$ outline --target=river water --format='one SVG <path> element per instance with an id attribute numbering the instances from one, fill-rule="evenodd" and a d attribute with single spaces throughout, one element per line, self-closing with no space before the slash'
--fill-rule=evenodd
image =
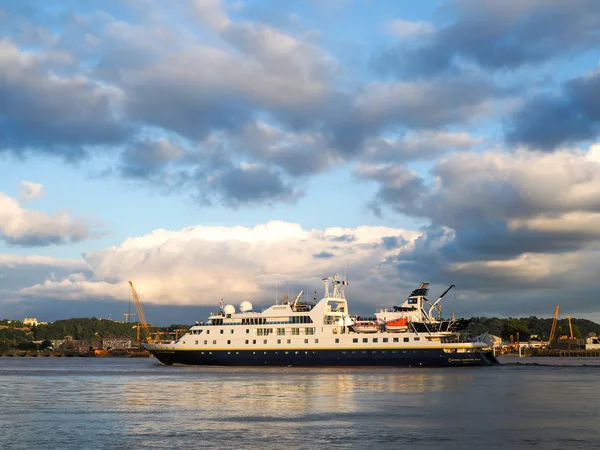
<path id="1" fill-rule="evenodd" d="M 443 369 L 347 368 L 340 369 L 167 367 L 150 358 L 0 358 L 0 449 L 230 448 L 235 449 L 323 448 L 466 449 L 600 449 L 600 366 L 553 365 L 549 366 L 517 365 Z M 589 359 L 582 364 L 595 363 Z"/>

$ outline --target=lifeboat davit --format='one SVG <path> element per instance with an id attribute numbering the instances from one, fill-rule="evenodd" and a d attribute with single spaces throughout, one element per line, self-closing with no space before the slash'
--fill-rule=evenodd
<path id="1" fill-rule="evenodd" d="M 385 325 L 386 331 L 391 332 L 403 332 L 408 330 L 408 318 L 398 318 L 393 320 L 387 321 Z"/>

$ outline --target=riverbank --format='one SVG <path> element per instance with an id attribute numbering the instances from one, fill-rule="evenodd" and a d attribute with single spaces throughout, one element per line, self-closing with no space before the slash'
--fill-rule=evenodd
<path id="1" fill-rule="evenodd" d="M 127 350 L 105 351 L 101 353 L 91 352 L 80 352 L 65 350 L 41 351 L 10 350 L 6 351 L 0 352 L 0 357 L 57 357 L 90 357 L 94 358 L 111 357 L 145 357 L 147 358 L 152 356 L 148 351 L 142 350 Z"/>
<path id="2" fill-rule="evenodd" d="M 528 356 L 519 357 L 517 354 L 511 355 L 496 356 L 501 365 L 515 365 L 538 366 L 600 366 L 600 357 L 574 357 L 562 356 L 550 357 Z"/>

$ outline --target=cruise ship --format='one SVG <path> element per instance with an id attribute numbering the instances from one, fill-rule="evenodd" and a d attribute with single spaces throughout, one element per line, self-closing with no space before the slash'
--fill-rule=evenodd
<path id="1" fill-rule="evenodd" d="M 286 298 L 262 311 L 255 311 L 251 303 L 246 301 L 241 303 L 238 310 L 232 305 L 221 304 L 219 311 L 210 315 L 207 323 L 198 323 L 179 339 L 168 343 L 143 344 L 159 361 L 165 364 L 236 366 L 375 366 L 419 367 L 486 366 L 497 364 L 496 358 L 485 343 L 468 341 L 462 332 L 469 322 L 459 319 L 441 320 L 440 301 L 453 285 L 433 304 L 427 299 L 429 283 L 422 283 L 401 305 L 377 311 L 372 319 L 351 316 L 345 294 L 346 281 L 335 275 L 324 279 L 325 291 L 322 300 L 310 302 L 302 301 L 302 291 L 293 301 Z"/>

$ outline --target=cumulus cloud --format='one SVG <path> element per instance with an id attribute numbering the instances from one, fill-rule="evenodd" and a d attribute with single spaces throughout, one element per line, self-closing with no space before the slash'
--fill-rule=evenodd
<path id="1" fill-rule="evenodd" d="M 251 228 L 241 227 L 196 226 L 176 231 L 156 230 L 146 235 L 128 239 L 119 246 L 85 254 L 84 258 L 91 271 L 88 275 L 75 273 L 60 279 L 49 279 L 18 291 L 17 296 L 79 300 L 110 297 L 123 300 L 127 281 L 132 280 L 146 303 L 181 305 L 216 305 L 221 297 L 235 305 L 246 299 L 261 305 L 268 305 L 274 293 L 276 283 L 297 291 L 304 288 L 310 288 L 309 294 L 312 299 L 312 287 L 320 288 L 318 281 L 324 276 L 347 269 L 354 291 L 353 297 L 367 304 L 377 299 L 366 299 L 367 292 L 388 275 L 390 284 L 377 291 L 382 301 L 390 302 L 400 281 L 386 260 L 393 252 L 406 247 L 417 237 L 418 233 L 401 229 L 367 226 L 352 229 L 330 228 L 323 230 L 306 230 L 297 224 L 274 221 Z M 390 239 L 395 239 L 396 245 L 389 246 Z"/>
<path id="2" fill-rule="evenodd" d="M 22 181 L 20 186 L 21 194 L 21 200 L 26 201 L 33 200 L 40 197 L 44 195 L 43 189 L 43 185 L 29 181 Z"/>
<path id="3" fill-rule="evenodd" d="M 451 151 L 467 150 L 483 142 L 483 139 L 474 137 L 465 132 L 424 131 L 419 133 L 411 132 L 405 134 L 397 138 L 388 138 L 380 137 L 367 139 L 364 145 L 363 158 L 367 160 L 382 161 L 388 162 L 393 161 L 400 162 L 405 161 L 430 160 Z"/>
<path id="4" fill-rule="evenodd" d="M 54 299 L 65 301 L 83 301 L 96 298 L 105 298 L 124 299 L 124 294 L 127 290 L 126 283 L 110 283 L 103 281 L 88 281 L 83 273 L 75 273 L 58 280 L 52 279 L 47 279 L 41 283 L 20 289 L 16 294 L 20 297 L 28 297 Z"/>
<path id="5" fill-rule="evenodd" d="M 374 201 L 378 208 L 388 207 L 413 217 L 427 219 L 430 224 L 416 240 L 411 248 L 398 253 L 394 258 L 400 272 L 406 274 L 430 273 L 436 279 L 459 283 L 475 292 L 500 292 L 513 289 L 533 293 L 540 289 L 563 289 L 568 283 L 580 283 L 580 289 L 595 289 L 597 282 L 597 270 L 587 265 L 599 254 L 600 234 L 597 230 L 600 219 L 600 164 L 597 160 L 597 150 L 586 152 L 572 149 L 548 154 L 520 150 L 512 154 L 495 151 L 456 154 L 437 163 L 432 170 L 433 179 L 430 183 L 405 167 L 392 165 L 360 167 L 359 175 L 382 183 Z"/>
<path id="6" fill-rule="evenodd" d="M 259 203 L 284 202 L 292 203 L 302 194 L 284 181 L 281 174 L 267 166 L 256 164 L 243 163 L 238 166 L 232 166 L 213 174 L 207 176 L 206 183 L 212 188 L 209 196 L 199 198 L 209 203 L 219 203 L 235 207 L 243 205 Z"/>
<path id="7" fill-rule="evenodd" d="M 458 0 L 445 3 L 441 8 L 451 18 L 450 22 L 423 37 L 416 46 L 406 47 L 403 42 L 385 51 L 378 59 L 378 67 L 400 75 L 430 75 L 449 70 L 456 70 L 467 63 L 474 63 L 487 70 L 516 69 L 525 65 L 539 64 L 567 55 L 597 48 L 600 37 L 600 5 L 594 0 L 576 0 L 572 2 L 557 0 L 510 0 L 501 2 L 472 0 Z M 406 25 L 400 28 L 408 31 L 419 27 Z"/>
<path id="8" fill-rule="evenodd" d="M 489 114 L 494 100 L 507 94 L 492 81 L 476 73 L 456 77 L 409 81 L 376 80 L 368 84 L 346 84 L 343 63 L 312 37 L 315 31 L 299 23 L 291 30 L 232 14 L 234 5 L 216 0 L 198 0 L 153 14 L 131 4 L 129 20 L 119 19 L 103 11 L 83 12 L 65 18 L 61 27 L 46 30 L 43 17 L 18 17 L 48 34 L 34 46 L 26 46 L 22 36 L 12 32 L 0 43 L 0 63 L 7 102 L 0 115 L 7 128 L 5 150 L 22 155 L 32 150 L 74 159 L 90 155 L 92 148 L 103 155 L 110 151 L 119 159 L 105 172 L 150 183 L 168 192 L 173 188 L 192 188 L 194 198 L 216 198 L 224 205 L 289 202 L 298 197 L 300 178 L 323 172 L 333 164 L 350 162 L 365 150 L 388 145 L 382 134 L 389 131 L 397 135 L 417 128 L 437 148 L 444 144 L 432 134 L 449 137 L 448 126 L 476 122 L 480 116 Z M 235 187 L 232 178 L 249 179 L 253 172 L 239 168 L 241 162 L 260 168 L 268 186 L 249 191 L 248 199 Z M 423 155 L 414 143 L 404 142 L 403 160 Z M 174 26 L 169 14 L 189 12 L 191 21 Z M 397 22 L 412 33 L 429 29 L 424 23 Z M 464 148 L 469 144 L 456 141 L 448 145 Z M 213 184 L 207 179 L 210 172 L 216 172 Z M 8 10 L 8 18 L 19 15 Z M 233 193 L 231 200 L 221 197 Z M 380 155 L 397 152 L 378 151 Z"/>
<path id="9" fill-rule="evenodd" d="M 179 163 L 183 158 L 184 152 L 178 144 L 164 138 L 153 139 L 147 138 L 141 138 L 136 141 L 128 145 L 121 155 L 121 163 L 119 169 L 120 173 L 125 177 L 136 178 L 153 179 L 157 176 L 161 177 L 163 176 L 168 177 L 170 166 Z"/>
<path id="10" fill-rule="evenodd" d="M 422 209 L 422 205 L 429 192 L 425 182 L 417 173 L 401 165 L 387 164 L 381 165 L 361 165 L 355 170 L 355 174 L 362 178 L 376 180 L 381 185 L 371 206 L 374 211 L 377 215 L 381 216 L 381 205 L 391 205 L 397 212 L 401 212 L 410 215 L 418 215 Z"/>
<path id="11" fill-rule="evenodd" d="M 0 151 L 11 151 L 23 154 L 26 150 L 55 153 L 70 159 L 83 157 L 85 150 L 84 145 L 98 145 L 119 142 L 127 135 L 126 127 L 119 118 L 119 112 L 122 92 L 116 87 L 96 82 L 81 74 L 69 76 L 59 75 L 48 70 L 46 56 L 42 52 L 23 51 L 11 39 L 0 39 L 0 96 L 3 100 L 0 105 Z"/>
<path id="12" fill-rule="evenodd" d="M 51 258 L 6 256 L 0 259 L 0 275 L 6 274 L 21 281 L 0 292 L 2 298 L 13 305 L 26 304 L 32 311 L 57 302 L 67 309 L 67 303 L 93 305 L 104 304 L 121 311 L 127 298 L 128 280 L 132 280 L 147 308 L 171 308 L 171 313 L 182 307 L 201 309 L 186 310 L 186 318 L 202 319 L 203 307 L 216 306 L 221 298 L 235 306 L 246 299 L 259 307 L 270 306 L 278 289 L 280 299 L 285 292 L 294 295 L 303 288 L 310 299 L 316 289 L 318 299 L 322 294 L 321 277 L 347 269 L 350 285 L 346 292 L 355 313 L 370 313 L 375 308 L 394 304 L 421 281 L 432 281 L 432 297 L 450 284 L 457 284 L 458 290 L 446 300 L 445 314 L 454 312 L 462 316 L 489 314 L 534 314 L 549 315 L 558 300 L 574 314 L 584 314 L 593 300 L 598 278 L 595 262 L 600 256 L 600 246 L 597 241 L 581 250 L 561 252 L 522 252 L 510 258 L 488 258 L 477 255 L 467 260 L 453 259 L 445 249 L 455 244 L 457 232 L 449 228 L 430 226 L 419 232 L 384 227 L 330 228 L 323 230 L 305 229 L 295 223 L 269 222 L 252 228 L 240 227 L 196 226 L 174 231 L 160 230 L 126 240 L 117 246 L 84 254 L 84 261 L 56 260 Z"/>
<path id="13" fill-rule="evenodd" d="M 147 36 L 160 45 L 150 46 L 149 42 L 132 44 L 127 38 L 135 29 L 133 25 L 120 24 L 120 31 L 109 36 L 115 47 L 121 48 L 122 59 L 131 54 L 152 55 L 131 58 L 123 65 L 116 61 L 102 65 L 102 70 L 96 74 L 114 83 L 118 83 L 127 94 L 126 109 L 132 119 L 173 131 L 192 139 L 202 139 L 212 132 L 219 130 L 234 130 L 255 118 L 259 113 L 266 112 L 287 123 L 305 123 L 314 110 L 323 106 L 332 96 L 331 74 L 336 68 L 336 61 L 324 51 L 303 39 L 265 24 L 229 20 L 219 1 L 199 1 L 192 4 L 199 15 L 201 25 L 214 24 L 209 27 L 220 45 L 208 45 L 202 41 L 172 30 L 167 24 L 163 24 L 168 33 Z M 177 46 L 163 45 L 173 34 L 179 38 Z"/>
<path id="14" fill-rule="evenodd" d="M 68 211 L 62 211 L 51 215 L 44 212 L 23 208 L 17 200 L 0 192 L 0 237 L 9 244 L 28 247 L 70 243 L 80 241 L 91 237 L 94 233 L 91 226 L 82 218 L 74 218 Z"/>
<path id="15" fill-rule="evenodd" d="M 18 292 L 35 284 L 42 283 L 46 280 L 60 280 L 74 273 L 84 273 L 87 277 L 93 274 L 83 259 L 67 259 L 38 255 L 20 255 L 4 253 L 0 255 L 0 305 L 4 304 L 3 312 L 8 316 L 8 312 L 15 313 L 14 308 L 22 303 L 23 297 Z M 35 303 L 43 304 L 45 298 L 36 298 Z"/>
<path id="16" fill-rule="evenodd" d="M 600 131 L 600 69 L 596 69 L 590 73 L 567 81 L 558 93 L 552 93 L 538 94 L 526 100 L 520 108 L 516 109 L 509 119 L 507 130 L 507 140 L 512 143 L 524 144 L 533 149 L 553 150 L 562 145 L 571 144 L 592 139 L 599 135 Z"/>
<path id="17" fill-rule="evenodd" d="M 412 128 L 434 128 L 449 124 L 466 122 L 471 117 L 476 116 L 485 111 L 486 101 L 492 97 L 503 95 L 502 90 L 487 78 L 476 75 L 472 76 L 465 76 L 413 81 L 401 81 L 386 83 L 373 83 L 367 86 L 356 98 L 356 105 L 357 115 L 370 122 L 374 122 L 382 125 L 388 122 L 399 123 Z"/>
<path id="18" fill-rule="evenodd" d="M 422 197 L 405 209 L 408 199 L 390 192 L 415 180 L 416 174 L 408 174 L 396 166 L 385 166 L 361 172 L 365 176 L 383 181 L 377 197 L 394 208 L 410 211 L 415 215 L 430 218 L 435 223 L 454 228 L 471 225 L 488 224 L 515 219 L 531 219 L 546 215 L 556 217 L 569 212 L 600 212 L 600 164 L 586 152 L 575 150 L 544 154 L 521 150 L 514 153 L 491 151 L 480 153 L 461 153 L 441 160 L 432 168 L 435 184 L 428 184 L 419 177 Z"/>
<path id="19" fill-rule="evenodd" d="M 309 131 L 290 132 L 278 127 L 262 121 L 257 121 L 246 124 L 240 133 L 217 133 L 212 135 L 201 144 L 204 150 L 209 150 L 213 155 L 226 153 L 247 155 L 258 161 L 267 161 L 270 165 L 278 167 L 284 171 L 291 177 L 300 177 L 325 171 L 332 164 L 343 160 L 323 132 Z"/>
<path id="20" fill-rule="evenodd" d="M 45 266 L 57 268 L 63 268 L 75 270 L 82 270 L 87 268 L 86 264 L 83 260 L 75 259 L 63 259 L 40 255 L 26 255 L 4 254 L 0 254 L 0 267 L 7 268 L 13 268 L 21 266 Z"/>

